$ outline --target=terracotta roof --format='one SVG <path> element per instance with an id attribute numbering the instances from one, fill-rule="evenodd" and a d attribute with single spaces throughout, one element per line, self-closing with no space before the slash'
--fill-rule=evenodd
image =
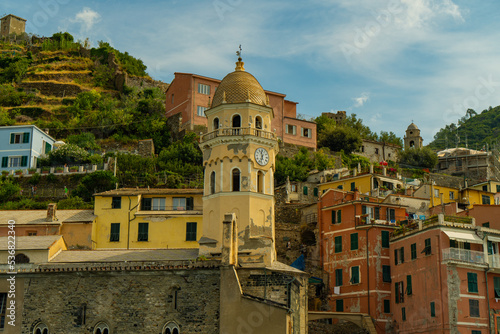
<path id="1" fill-rule="evenodd" d="M 188 194 L 192 194 L 194 195 L 199 194 L 203 195 L 203 189 L 178 189 L 156 188 L 120 188 L 122 189 L 111 190 L 99 193 L 94 194 L 94 196 L 119 196 L 134 195 L 132 196 L 141 195 L 167 195 Z"/>
<path id="2" fill-rule="evenodd" d="M 93 222 L 97 216 L 94 215 L 93 210 L 56 210 L 56 221 L 48 222 L 46 218 L 47 216 L 47 210 L 0 210 L 0 225 L 7 225 L 9 220 L 13 220 L 17 223 L 15 224 L 32 225 L 40 224 L 38 225 L 60 225 L 61 223 L 72 222 Z"/>
<path id="3" fill-rule="evenodd" d="M 63 251 L 53 259 L 52 258 L 51 263 L 70 263 L 93 262 L 111 262 L 150 261 L 194 260 L 198 257 L 199 249 L 167 249 L 165 250 L 71 250 Z"/>
<path id="4" fill-rule="evenodd" d="M 60 235 L 52 235 L 48 236 L 16 236 L 15 240 L 15 244 L 16 250 L 46 250 L 50 248 L 55 242 L 63 237 Z M 0 237 L 0 250 L 7 250 L 8 242 L 8 237 Z"/>

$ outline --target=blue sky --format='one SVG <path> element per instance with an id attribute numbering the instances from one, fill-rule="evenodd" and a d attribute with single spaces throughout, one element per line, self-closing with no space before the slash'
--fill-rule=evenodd
<path id="1" fill-rule="evenodd" d="M 246 70 L 255 75 L 265 89 L 287 94 L 287 99 L 298 102 L 298 113 L 314 117 L 324 112 L 342 110 L 356 114 L 374 131 L 392 131 L 402 137 L 412 119 L 420 129 L 426 145 L 439 129 L 463 116 L 467 108 L 474 108 L 477 112 L 500 103 L 500 2 L 492 0 L 475 1 L 455 0 L 318 0 L 303 1 L 275 0 L 174 0 L 170 1 L 92 0 L 48 0 L 24 1 L 2 0 L 0 14 L 14 14 L 27 19 L 27 31 L 48 37 L 58 31 L 68 31 L 78 39 L 88 38 L 95 46 L 100 39 L 144 61 L 152 78 L 168 82 L 172 81 L 174 72 L 189 72 L 220 79 L 233 70 L 238 46 L 242 45 Z"/>

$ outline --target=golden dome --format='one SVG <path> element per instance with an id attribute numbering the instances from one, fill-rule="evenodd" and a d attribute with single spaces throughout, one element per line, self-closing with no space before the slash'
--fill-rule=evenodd
<path id="1" fill-rule="evenodd" d="M 215 92 L 211 106 L 213 108 L 225 103 L 235 103 L 250 102 L 256 104 L 266 106 L 266 95 L 261 85 L 253 75 L 245 71 L 243 67 L 244 64 L 239 57 L 235 71 L 226 75 L 221 82 Z"/>

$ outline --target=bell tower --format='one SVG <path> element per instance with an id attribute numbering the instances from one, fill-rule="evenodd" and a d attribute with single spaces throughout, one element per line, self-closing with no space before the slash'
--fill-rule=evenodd
<path id="1" fill-rule="evenodd" d="M 412 148 L 422 148 L 423 144 L 423 140 L 421 136 L 420 135 L 420 131 L 416 125 L 412 122 L 408 127 L 406 131 L 406 134 L 404 138 L 404 147 L 405 149 Z"/>
<path id="2" fill-rule="evenodd" d="M 205 169 L 203 207 L 203 236 L 200 240 L 200 254 L 209 257 L 221 253 L 223 238 L 223 221 L 226 215 L 234 213 L 236 217 L 236 237 L 238 246 L 239 262 L 271 264 L 276 259 L 275 248 L 274 197 L 274 182 L 275 156 L 278 151 L 278 144 L 276 136 L 271 130 L 271 121 L 274 116 L 267 97 L 261 86 L 254 76 L 245 71 L 241 57 L 239 56 L 235 71 L 228 74 L 221 82 L 216 91 L 210 108 L 205 111 L 208 122 L 208 132 L 200 138 L 200 147 L 203 153 L 203 161 Z"/>

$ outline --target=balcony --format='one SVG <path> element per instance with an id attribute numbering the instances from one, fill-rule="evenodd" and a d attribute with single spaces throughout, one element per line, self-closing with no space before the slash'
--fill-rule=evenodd
<path id="1" fill-rule="evenodd" d="M 212 139 L 219 137 L 228 136 L 243 136 L 247 135 L 259 137 L 274 140 L 276 139 L 276 135 L 274 133 L 254 128 L 221 128 L 214 131 L 210 132 L 206 134 L 201 137 L 201 142 L 205 142 Z"/>
<path id="2" fill-rule="evenodd" d="M 203 215 L 203 206 L 197 206 L 192 207 L 178 206 L 176 207 L 172 206 L 164 206 L 160 207 L 154 207 L 146 210 L 142 209 L 137 212 L 136 215 Z"/>
<path id="3" fill-rule="evenodd" d="M 490 254 L 492 255 L 488 255 L 488 263 L 490 267 L 491 268 L 500 269 L 500 255 L 498 254 Z"/>
<path id="4" fill-rule="evenodd" d="M 479 251 L 473 251 L 464 249 L 456 248 L 448 248 L 443 250 L 443 261 L 472 264 L 475 265 L 482 265 L 486 266 L 487 264 L 485 261 L 484 253 Z"/>

